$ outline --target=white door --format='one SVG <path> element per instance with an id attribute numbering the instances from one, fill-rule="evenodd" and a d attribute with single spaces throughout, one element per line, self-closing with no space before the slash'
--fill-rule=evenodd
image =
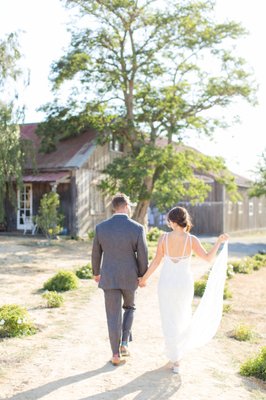
<path id="1" fill-rule="evenodd" d="M 29 229 L 29 228 L 32 224 L 32 184 L 24 184 L 21 189 L 18 189 L 17 196 L 18 201 L 17 220 L 17 229 Z"/>

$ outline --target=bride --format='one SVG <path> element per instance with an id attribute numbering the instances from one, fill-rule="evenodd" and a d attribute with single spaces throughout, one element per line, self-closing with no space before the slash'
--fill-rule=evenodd
<path id="1" fill-rule="evenodd" d="M 227 259 L 227 243 L 217 258 L 210 273 L 204 295 L 192 317 L 192 303 L 194 292 L 194 281 L 190 267 L 192 252 L 209 262 L 215 257 L 221 243 L 228 242 L 228 234 L 221 234 L 210 251 L 206 252 L 198 238 L 189 233 L 192 225 L 190 217 L 186 209 L 182 207 L 175 207 L 168 212 L 168 222 L 173 232 L 164 234 L 159 240 L 156 255 L 144 276 L 139 279 L 139 286 L 144 287 L 148 279 L 164 259 L 159 280 L 158 287 L 159 304 L 162 328 L 165 344 L 166 355 L 172 364 L 173 373 L 179 373 L 179 365 L 183 354 L 192 349 L 207 343 L 215 334 L 219 325 L 222 314 L 223 300 L 223 290 L 226 277 Z"/>

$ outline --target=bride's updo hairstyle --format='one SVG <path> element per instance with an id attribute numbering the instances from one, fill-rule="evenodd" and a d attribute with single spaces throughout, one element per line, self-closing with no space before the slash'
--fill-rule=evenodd
<path id="1" fill-rule="evenodd" d="M 185 208 L 177 206 L 177 207 L 172 208 L 168 213 L 167 220 L 175 223 L 178 225 L 183 228 L 186 228 L 185 231 L 188 232 L 190 231 L 192 227 L 191 218 L 188 212 Z"/>

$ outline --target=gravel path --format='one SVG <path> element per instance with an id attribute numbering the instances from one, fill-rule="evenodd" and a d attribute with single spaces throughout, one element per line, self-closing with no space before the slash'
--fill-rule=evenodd
<path id="1" fill-rule="evenodd" d="M 114 368 L 109 362 L 110 350 L 108 342 L 102 291 L 95 289 L 89 301 L 82 301 L 78 305 L 74 303 L 65 310 L 62 316 L 65 322 L 53 332 L 42 331 L 37 335 L 22 339 L 11 339 L 19 346 L 23 346 L 25 357 L 16 363 L 16 369 L 6 375 L 0 382 L 0 399 L 17 400 L 137 400 L 250 400 L 259 400 L 266 399 L 266 388 L 256 381 L 240 377 L 238 369 L 227 347 L 227 339 L 219 332 L 207 346 L 186 356 L 182 363 L 180 376 L 172 374 L 163 353 L 163 347 L 156 291 L 159 272 L 154 275 L 147 287 L 138 290 L 136 317 L 134 323 L 134 340 L 130 346 L 131 356 L 125 365 Z M 252 251 L 266 245 L 262 237 L 251 244 L 245 241 L 235 238 L 230 247 L 231 255 Z M 202 267 L 202 263 L 195 259 L 192 266 L 196 277 L 209 265 Z M 7 342 L 0 342 L 1 351 L 8 351 L 8 347 L 1 346 Z M 36 339 L 39 343 L 36 351 Z M 52 311 L 58 313 L 62 311 Z"/>

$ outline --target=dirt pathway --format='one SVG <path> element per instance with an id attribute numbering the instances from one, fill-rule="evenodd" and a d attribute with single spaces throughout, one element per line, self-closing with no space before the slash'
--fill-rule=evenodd
<path id="1" fill-rule="evenodd" d="M 181 377 L 172 374 L 162 353 L 162 340 L 156 292 L 158 273 L 152 278 L 148 287 L 138 290 L 136 318 L 134 324 L 134 340 L 130 348 L 132 355 L 126 364 L 120 367 L 113 367 L 108 361 L 110 354 L 106 325 L 102 292 L 94 289 L 94 282 L 85 282 L 79 292 L 78 302 L 76 295 L 70 295 L 64 308 L 51 310 L 32 309 L 31 314 L 45 326 L 38 334 L 31 337 L 0 342 L 1 358 L 6 361 L 8 356 L 15 357 L 19 348 L 23 357 L 14 361 L 15 369 L 10 370 L 7 362 L 7 370 L 0 380 L 0 399 L 17 400 L 119 400 L 167 400 L 175 399 L 182 400 L 205 400 L 209 399 L 222 400 L 259 400 L 266 399 L 266 387 L 255 380 L 241 378 L 238 374 L 238 366 L 228 348 L 228 340 L 221 331 L 212 342 L 200 350 L 186 356 L 182 362 Z M 194 268 L 196 275 L 203 270 L 197 269 L 198 263 L 194 260 Z"/>

